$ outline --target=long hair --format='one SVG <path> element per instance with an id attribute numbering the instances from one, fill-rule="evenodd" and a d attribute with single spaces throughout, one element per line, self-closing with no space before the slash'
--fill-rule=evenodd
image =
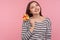
<path id="1" fill-rule="evenodd" d="M 28 6 L 27 4 L 26 15 L 27 13 L 29 17 L 32 17 L 34 15 L 30 12 L 30 8 L 29 10 L 31 3 L 33 3 L 34 2 L 38 4 L 41 10 L 40 9 L 39 15 L 42 16 L 43 16 L 41 11 L 42 11 L 41 7 L 38 2 L 34 1 L 30 1 L 32 2 L 29 2 Z"/>

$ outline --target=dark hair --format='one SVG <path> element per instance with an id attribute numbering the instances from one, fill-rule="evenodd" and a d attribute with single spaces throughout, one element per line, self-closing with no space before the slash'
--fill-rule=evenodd
<path id="1" fill-rule="evenodd" d="M 28 6 L 27 4 L 26 15 L 27 13 L 29 17 L 32 17 L 34 15 L 30 12 L 30 8 L 29 10 L 31 3 L 35 2 L 36 3 L 40 6 L 40 10 L 41 8 L 41 7 L 38 2 L 34 1 L 30 1 L 32 2 L 29 2 Z M 39 15 L 42 16 L 43 16 L 41 13 L 41 9 Z"/>

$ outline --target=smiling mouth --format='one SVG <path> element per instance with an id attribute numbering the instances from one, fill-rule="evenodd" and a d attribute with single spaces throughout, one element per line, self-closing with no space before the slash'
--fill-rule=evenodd
<path id="1" fill-rule="evenodd" d="M 35 12 L 38 12 L 39 10 L 40 9 L 36 9 Z"/>

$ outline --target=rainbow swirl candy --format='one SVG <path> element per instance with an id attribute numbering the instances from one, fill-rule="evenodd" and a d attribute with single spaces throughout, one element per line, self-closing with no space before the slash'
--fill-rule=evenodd
<path id="1" fill-rule="evenodd" d="M 26 14 L 24 14 L 23 19 L 25 21 L 27 21 L 29 18 L 30 17 Z"/>

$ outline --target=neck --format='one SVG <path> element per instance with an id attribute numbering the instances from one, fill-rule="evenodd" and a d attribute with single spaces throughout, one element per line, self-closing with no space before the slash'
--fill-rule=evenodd
<path id="1" fill-rule="evenodd" d="M 34 14 L 33 17 L 33 18 L 37 18 L 35 19 L 42 17 L 38 14 Z"/>

